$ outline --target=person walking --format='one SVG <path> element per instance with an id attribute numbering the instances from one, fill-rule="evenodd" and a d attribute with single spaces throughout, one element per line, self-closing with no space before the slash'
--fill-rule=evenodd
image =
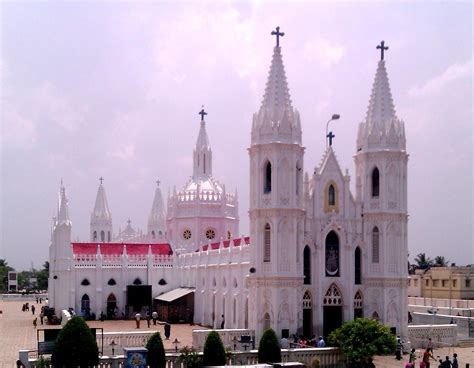
<path id="1" fill-rule="evenodd" d="M 147 327 L 150 328 L 150 314 L 148 310 L 146 313 L 146 315 Z"/>
<path id="2" fill-rule="evenodd" d="M 454 353 L 453 355 L 452 364 L 452 368 L 459 368 L 459 365 L 457 357 L 457 353 Z"/>
<path id="3" fill-rule="evenodd" d="M 164 326 L 164 331 L 165 339 L 168 340 L 169 340 L 170 336 L 171 327 L 169 323 L 166 322 Z"/>
<path id="4" fill-rule="evenodd" d="M 415 364 L 416 358 L 415 348 L 412 348 L 409 356 L 409 363 L 412 363 L 414 367 Z"/>
<path id="5" fill-rule="evenodd" d="M 318 348 L 322 348 L 326 346 L 325 342 L 322 336 L 319 336 L 318 343 L 317 341 L 317 346 Z"/>
<path id="6" fill-rule="evenodd" d="M 140 324 L 141 316 L 139 312 L 138 311 L 135 315 L 136 327 L 136 329 L 140 329 Z"/>
<path id="7" fill-rule="evenodd" d="M 37 318 L 36 316 L 33 320 L 33 325 L 35 330 L 37 327 Z"/>
<path id="8" fill-rule="evenodd" d="M 426 368 L 430 368 L 430 358 L 436 361 L 436 360 L 430 352 L 429 348 L 427 347 L 424 353 L 423 352 L 422 364 L 423 362 Z M 421 367 L 421 364 L 420 365 Z"/>
<path id="9" fill-rule="evenodd" d="M 156 311 L 153 311 L 152 313 L 153 325 L 156 325 L 157 321 L 158 315 Z"/>
<path id="10" fill-rule="evenodd" d="M 32 315 L 36 314 L 35 313 L 35 307 L 33 304 L 31 307 Z"/>
<path id="11" fill-rule="evenodd" d="M 225 323 L 225 318 L 223 313 L 222 316 L 221 329 L 224 329 Z"/>

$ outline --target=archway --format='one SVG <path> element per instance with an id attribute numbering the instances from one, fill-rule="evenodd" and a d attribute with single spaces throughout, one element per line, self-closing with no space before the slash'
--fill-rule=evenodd
<path id="1" fill-rule="evenodd" d="M 115 295 L 112 293 L 108 295 L 107 302 L 107 318 L 110 319 L 114 319 L 116 318 L 116 314 L 117 302 Z"/>
<path id="2" fill-rule="evenodd" d="M 303 335 L 307 338 L 311 338 L 313 335 L 313 331 L 312 308 L 312 301 L 311 294 L 307 291 L 306 291 L 303 297 Z"/>
<path id="3" fill-rule="evenodd" d="M 81 314 L 84 316 L 88 317 L 90 313 L 90 299 L 88 295 L 86 294 L 84 294 L 81 299 Z"/>
<path id="4" fill-rule="evenodd" d="M 357 291 L 354 297 L 354 319 L 363 317 L 363 301 L 362 294 L 359 289 L 359 291 Z"/>
<path id="5" fill-rule="evenodd" d="M 269 313 L 265 313 L 263 320 L 263 329 L 264 331 L 270 328 L 271 326 L 271 319 Z"/>
<path id="6" fill-rule="evenodd" d="M 327 291 L 324 297 L 323 302 L 323 334 L 325 338 L 334 330 L 342 326 L 343 318 L 342 295 L 340 291 L 336 285 L 332 284 Z"/>

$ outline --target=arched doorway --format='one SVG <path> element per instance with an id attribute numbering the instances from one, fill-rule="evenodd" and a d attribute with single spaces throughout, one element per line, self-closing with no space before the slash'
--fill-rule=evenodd
<path id="1" fill-rule="evenodd" d="M 271 319 L 269 313 L 265 313 L 264 315 L 263 322 L 263 327 L 264 331 L 270 328 L 271 326 Z"/>
<path id="2" fill-rule="evenodd" d="M 362 295 L 360 291 L 357 291 L 354 297 L 354 319 L 363 317 L 363 300 Z"/>
<path id="3" fill-rule="evenodd" d="M 334 330 L 342 326 L 343 319 L 342 294 L 336 285 L 332 284 L 327 291 L 324 297 L 323 302 L 323 334 L 325 338 Z"/>
<path id="4" fill-rule="evenodd" d="M 115 295 L 112 293 L 108 295 L 107 302 L 107 319 L 115 319 L 116 317 L 116 313 L 115 309 L 117 308 L 117 301 Z"/>
<path id="5" fill-rule="evenodd" d="M 339 239 L 337 234 L 333 231 L 330 231 L 326 237 L 325 244 L 325 261 L 326 277 L 339 277 L 340 275 L 339 264 L 340 266 L 339 251 Z"/>
<path id="6" fill-rule="evenodd" d="M 81 299 L 81 314 L 84 316 L 88 317 L 90 314 L 90 299 L 88 295 L 86 294 L 84 294 Z"/>
<path id="7" fill-rule="evenodd" d="M 303 336 L 307 338 L 311 338 L 313 336 L 313 332 L 312 309 L 312 301 L 311 294 L 307 291 L 306 291 L 303 297 Z"/>

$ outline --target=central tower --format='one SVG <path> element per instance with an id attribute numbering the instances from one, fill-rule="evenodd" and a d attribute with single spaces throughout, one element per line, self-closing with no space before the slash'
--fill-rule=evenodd
<path id="1" fill-rule="evenodd" d="M 299 256 L 302 241 L 304 214 L 302 202 L 302 181 L 304 149 L 301 144 L 301 127 L 299 114 L 292 106 L 278 38 L 284 35 L 278 28 L 271 33 L 277 37 L 277 44 L 274 48 L 270 70 L 261 107 L 253 117 L 251 137 L 250 156 L 250 227 L 251 241 L 250 274 L 248 278 L 249 296 L 249 325 L 254 326 L 257 340 L 265 329 L 271 327 L 280 335 L 296 333 L 301 323 L 303 273 Z"/>

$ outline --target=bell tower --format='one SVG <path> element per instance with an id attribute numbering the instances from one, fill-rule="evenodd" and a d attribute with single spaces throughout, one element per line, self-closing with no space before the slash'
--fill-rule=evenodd
<path id="1" fill-rule="evenodd" d="M 380 319 L 382 323 L 390 327 L 395 327 L 397 335 L 407 336 L 407 259 L 408 255 L 407 242 L 407 169 L 408 155 L 406 151 L 406 144 L 404 124 L 396 115 L 385 64 L 384 53 L 388 48 L 383 42 L 376 48 L 381 50 L 381 57 L 378 64 L 366 118 L 359 126 L 355 159 L 356 169 L 356 197 L 361 209 L 363 221 L 363 236 L 368 258 L 364 281 L 369 302 L 366 308 L 366 317 Z"/>
<path id="2" fill-rule="evenodd" d="M 272 33 L 276 38 L 270 70 L 262 103 L 258 112 L 254 114 L 251 135 L 251 145 L 249 149 L 250 163 L 250 226 L 251 242 L 250 273 L 248 278 L 249 296 L 249 325 L 254 326 L 257 340 L 265 329 L 271 327 L 279 335 L 297 333 L 301 318 L 302 292 L 303 278 L 297 255 L 301 248 L 304 216 L 303 204 L 303 166 L 304 148 L 301 143 L 301 129 L 299 113 L 292 106 L 284 68 L 279 40 L 284 35 L 278 27 Z"/>

